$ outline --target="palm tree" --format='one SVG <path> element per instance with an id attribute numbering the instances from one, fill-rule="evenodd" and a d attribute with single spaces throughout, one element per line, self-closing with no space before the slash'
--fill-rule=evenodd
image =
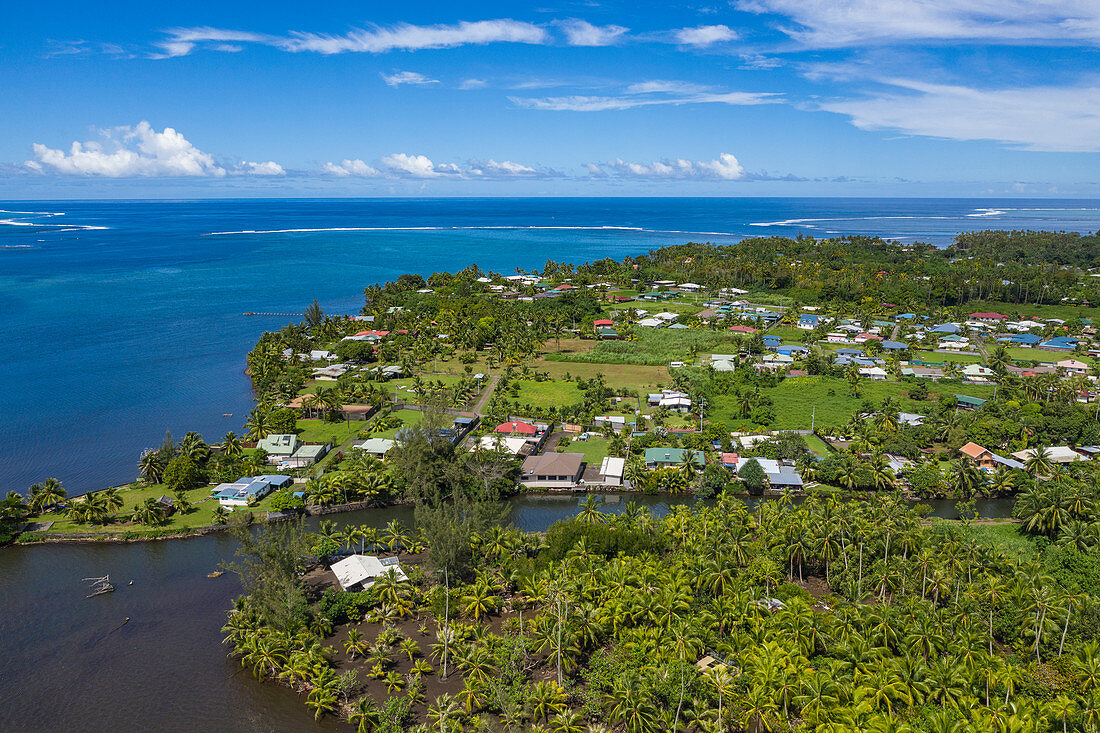
<path id="1" fill-rule="evenodd" d="M 1030 475 L 1035 476 L 1043 475 L 1048 476 L 1054 470 L 1054 466 L 1049 449 L 1045 446 L 1037 445 L 1032 448 L 1031 453 L 1025 461 L 1025 468 Z"/>
<path id="2" fill-rule="evenodd" d="M 166 467 L 166 463 L 161 452 L 149 450 L 142 453 L 138 465 L 141 479 L 148 483 L 160 483 L 163 478 L 163 474 Z"/>
<path id="3" fill-rule="evenodd" d="M 381 711 L 373 698 L 366 696 L 354 703 L 348 717 L 348 722 L 357 727 L 357 733 L 368 733 L 376 728 L 381 722 Z"/>
<path id="4" fill-rule="evenodd" d="M 594 495 L 588 495 L 579 503 L 579 509 L 578 518 L 582 521 L 588 524 L 598 524 L 607 521 L 607 515 L 599 510 L 605 503 L 602 497 Z"/>
<path id="5" fill-rule="evenodd" d="M 224 454 L 234 458 L 239 458 L 243 453 L 243 447 L 240 438 L 234 432 L 230 431 L 224 435 L 221 445 Z"/>
<path id="6" fill-rule="evenodd" d="M 59 480 L 55 478 L 49 478 L 30 487 L 30 494 L 29 505 L 33 513 L 40 513 L 59 504 L 66 498 L 67 494 Z"/>

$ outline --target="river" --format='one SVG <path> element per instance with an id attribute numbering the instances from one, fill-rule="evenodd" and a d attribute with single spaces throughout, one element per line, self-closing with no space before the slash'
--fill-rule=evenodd
<path id="1" fill-rule="evenodd" d="M 0 680 L 5 692 L 0 709 L 0 731 L 110 731 L 143 729 L 162 731 L 336 731 L 350 728 L 328 717 L 317 723 L 297 695 L 280 686 L 258 682 L 226 655 L 219 630 L 240 587 L 232 573 L 213 580 L 206 577 L 221 561 L 233 558 L 236 542 L 226 535 L 126 544 L 54 544 L 0 549 L 0 598 L 5 599 L 0 621 Z M 576 514 L 578 498 L 570 495 L 516 497 L 510 501 L 510 522 L 524 531 L 546 530 L 553 522 Z M 380 527 L 394 519 L 412 525 L 411 507 L 391 507 L 330 516 L 339 524 L 363 524 Z M 694 503 L 693 498 L 611 494 L 604 510 L 617 513 L 632 500 L 663 516 L 671 505 Z M 110 574 L 117 591 L 87 600 L 83 578 Z M 1004 517 L 1012 510 L 1009 499 L 978 502 L 982 516 Z M 953 501 L 932 502 L 935 516 L 954 517 Z"/>

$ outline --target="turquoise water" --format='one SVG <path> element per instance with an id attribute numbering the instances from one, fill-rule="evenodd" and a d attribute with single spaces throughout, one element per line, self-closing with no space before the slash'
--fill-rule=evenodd
<path id="1" fill-rule="evenodd" d="M 390 200 L 277 200 L 116 202 L 0 202 L 0 413 L 3 417 L 0 491 L 19 490 L 52 475 L 74 493 L 132 480 L 140 451 L 159 444 L 167 428 L 177 436 L 194 428 L 213 440 L 240 426 L 252 405 L 243 357 L 263 330 L 278 328 L 290 317 L 243 317 L 245 311 L 300 312 L 315 296 L 327 312 L 358 312 L 363 286 L 409 272 L 454 271 L 472 263 L 503 273 L 540 268 L 547 259 L 572 262 L 642 253 L 657 246 L 693 241 L 732 243 L 748 236 L 857 233 L 946 244 L 957 232 L 986 228 L 1100 230 L 1100 203 L 1079 201 L 854 199 L 394 199 Z"/>

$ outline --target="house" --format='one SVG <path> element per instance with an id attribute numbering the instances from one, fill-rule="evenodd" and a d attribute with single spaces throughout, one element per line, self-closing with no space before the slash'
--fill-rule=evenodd
<path id="1" fill-rule="evenodd" d="M 650 317 L 652 318 L 646 318 L 638 321 L 636 325 L 640 327 L 659 328 L 665 327 L 666 323 L 659 319 Z"/>
<path id="2" fill-rule="evenodd" d="M 1060 351 L 1073 351 L 1076 347 L 1079 340 L 1068 337 L 1057 337 L 1041 342 L 1038 346 L 1041 348 Z"/>
<path id="3" fill-rule="evenodd" d="M 996 373 L 990 368 L 977 364 L 972 363 L 964 366 L 961 371 L 963 378 L 968 381 L 981 383 L 990 381 L 996 378 Z"/>
<path id="4" fill-rule="evenodd" d="M 525 486 L 535 488 L 572 488 L 578 484 L 583 473 L 584 455 L 576 453 L 545 453 L 545 454 L 529 456 L 522 462 L 520 483 Z"/>
<path id="5" fill-rule="evenodd" d="M 1027 333 L 1020 333 L 1016 334 L 1010 334 L 998 337 L 996 341 L 1023 347 L 1030 347 L 1038 345 L 1042 340 L 1038 335 Z"/>
<path id="6" fill-rule="evenodd" d="M 933 333 L 952 334 L 957 334 L 961 330 L 959 325 L 954 323 L 944 323 L 935 326 L 927 330 Z"/>
<path id="7" fill-rule="evenodd" d="M 484 450 L 493 451 L 500 449 L 514 456 L 528 456 L 537 451 L 537 441 L 523 436 L 505 436 L 497 434 L 481 436 L 477 442 L 477 446 Z"/>
<path id="8" fill-rule="evenodd" d="M 334 364 L 329 366 L 312 370 L 312 377 L 318 381 L 335 381 L 349 371 L 351 367 L 344 364 Z"/>
<path id="9" fill-rule="evenodd" d="M 371 438 L 352 446 L 354 448 L 362 451 L 372 457 L 379 459 L 384 459 L 386 454 L 397 444 L 395 440 L 383 438 Z"/>
<path id="10" fill-rule="evenodd" d="M 698 284 L 692 283 L 683 283 L 676 286 L 679 291 L 686 293 L 697 293 L 702 290 L 702 286 Z"/>
<path id="11" fill-rule="evenodd" d="M 907 349 L 908 345 L 902 342 L 890 340 L 884 340 L 881 345 L 884 350 L 889 351 L 903 351 Z"/>
<path id="12" fill-rule="evenodd" d="M 593 328 L 598 331 L 601 328 L 614 326 L 614 321 L 610 319 L 598 319 L 593 321 Z"/>
<path id="13" fill-rule="evenodd" d="M 1046 456 L 1052 463 L 1063 464 L 1079 461 L 1090 460 L 1078 452 L 1067 446 L 1055 446 L 1046 448 Z M 1012 453 L 1013 457 L 1025 462 L 1034 456 L 1038 449 L 1036 448 L 1030 448 Z"/>
<path id="14" fill-rule="evenodd" d="M 919 367 L 904 367 L 901 369 L 903 377 L 927 378 L 935 381 L 943 377 L 944 373 L 941 369 L 933 367 Z"/>
<path id="15" fill-rule="evenodd" d="M 922 415 L 911 413 L 899 412 L 898 417 L 898 421 L 903 425 L 914 427 L 917 427 L 921 426 L 926 418 Z"/>
<path id="16" fill-rule="evenodd" d="M 719 297 L 728 298 L 734 298 L 738 296 L 747 295 L 749 291 L 732 287 L 719 289 L 718 293 Z"/>
<path id="17" fill-rule="evenodd" d="M 1009 316 L 993 312 L 978 312 L 969 314 L 968 319 L 975 320 L 984 323 L 993 324 L 1008 320 Z"/>
<path id="18" fill-rule="evenodd" d="M 598 338 L 602 340 L 619 340 L 622 338 L 615 329 L 609 328 L 600 328 L 597 332 Z"/>
<path id="19" fill-rule="evenodd" d="M 272 434 L 258 442 L 257 447 L 267 453 L 269 463 L 287 468 L 298 468 L 310 465 L 327 453 L 328 448 L 327 444 L 305 444 L 295 434 Z"/>
<path id="20" fill-rule="evenodd" d="M 600 477 L 602 484 L 610 486 L 622 486 L 624 481 L 625 459 L 618 457 L 609 457 L 604 458 L 601 464 L 600 471 Z"/>
<path id="21" fill-rule="evenodd" d="M 820 321 L 820 316 L 813 314 L 802 314 L 799 319 L 797 326 L 799 329 L 808 330 L 814 330 Z"/>
<path id="22" fill-rule="evenodd" d="M 384 558 L 362 555 L 352 555 L 332 564 L 331 569 L 335 575 L 340 586 L 345 591 L 359 591 L 368 589 L 380 578 L 391 572 L 397 581 L 406 581 L 408 578 L 400 566 L 397 557 Z"/>
<path id="23" fill-rule="evenodd" d="M 870 340 L 882 340 L 880 336 L 869 332 L 862 332 L 858 334 L 852 339 L 857 343 L 864 343 Z"/>
<path id="24" fill-rule="evenodd" d="M 711 359 L 710 366 L 717 372 L 734 372 L 736 369 L 736 363 L 733 357 L 718 359 L 715 354 Z"/>
<path id="25" fill-rule="evenodd" d="M 959 450 L 962 455 L 969 459 L 970 463 L 983 470 L 995 470 L 997 463 L 993 460 L 993 452 L 973 442 L 969 442 L 963 446 Z"/>
<path id="26" fill-rule="evenodd" d="M 313 361 L 320 361 L 333 359 L 334 355 L 330 351 L 324 350 L 310 350 L 309 359 Z"/>
<path id="27" fill-rule="evenodd" d="M 679 391 L 666 389 L 658 393 L 651 393 L 647 395 L 647 404 L 651 407 L 662 407 L 678 411 L 689 411 L 691 407 L 691 400 L 687 394 Z"/>
<path id="28" fill-rule="evenodd" d="M 725 461 L 726 457 L 734 458 L 733 469 L 738 475 L 749 462 L 754 460 L 759 464 L 763 471 L 770 487 L 774 489 L 793 488 L 799 488 L 803 486 L 803 479 L 794 467 L 788 463 L 778 460 L 762 458 L 739 457 L 735 454 L 723 454 L 723 465 L 727 465 Z"/>
<path id="29" fill-rule="evenodd" d="M 654 315 L 654 318 L 661 320 L 668 323 L 673 323 L 679 318 L 679 314 L 671 312 L 660 312 Z"/>
<path id="30" fill-rule="evenodd" d="M 871 379 L 875 381 L 885 381 L 889 375 L 885 370 L 876 366 L 874 367 L 866 367 L 859 369 L 860 376 Z"/>
<path id="31" fill-rule="evenodd" d="M 1070 374 L 1085 375 L 1089 373 L 1090 367 L 1088 364 L 1074 359 L 1069 359 L 1055 363 L 1058 369 Z"/>
<path id="32" fill-rule="evenodd" d="M 352 404 L 345 404 L 340 407 L 340 416 L 349 421 L 365 421 L 375 412 L 376 408 L 372 405 Z"/>
<path id="33" fill-rule="evenodd" d="M 289 476 L 277 475 L 263 475 L 265 476 L 239 478 L 236 482 L 219 484 L 211 490 L 211 494 L 222 507 L 237 506 L 247 506 L 252 499 L 261 500 L 276 489 L 290 485 L 293 479 Z"/>
<path id="34" fill-rule="evenodd" d="M 987 400 L 958 394 L 955 394 L 959 409 L 970 410 L 978 409 L 985 404 Z"/>
<path id="35" fill-rule="evenodd" d="M 493 429 L 495 433 L 504 435 L 511 434 L 534 435 L 537 433 L 537 428 L 533 424 L 521 421 L 514 421 L 500 424 Z"/>
<path id="36" fill-rule="evenodd" d="M 966 350 L 970 348 L 970 344 L 969 339 L 955 335 L 951 335 L 940 339 L 935 347 L 939 350 Z"/>
<path id="37" fill-rule="evenodd" d="M 853 342 L 846 333 L 840 332 L 831 332 L 826 335 L 826 342 L 836 344 L 848 344 Z"/>
<path id="38" fill-rule="evenodd" d="M 758 329 L 746 326 L 738 325 L 732 326 L 727 329 L 732 332 L 749 334 L 756 333 Z"/>
<path id="39" fill-rule="evenodd" d="M 658 447 L 646 448 L 644 460 L 647 469 L 654 470 L 661 468 L 675 467 L 682 465 L 685 455 L 690 457 L 691 462 L 700 468 L 705 467 L 705 454 L 701 451 L 678 448 Z"/>

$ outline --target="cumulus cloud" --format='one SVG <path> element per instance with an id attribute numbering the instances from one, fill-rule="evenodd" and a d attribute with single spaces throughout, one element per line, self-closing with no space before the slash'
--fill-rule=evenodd
<path id="1" fill-rule="evenodd" d="M 1100 43 L 1100 4 L 1090 0 L 938 0 L 738 0 L 735 7 L 748 12 L 777 14 L 787 17 L 791 22 L 779 25 L 782 31 L 808 46 L 825 48 L 883 42 L 971 40 L 998 43 L 1022 43 L 1038 41 Z"/>
<path id="2" fill-rule="evenodd" d="M 504 42 L 509 43 L 543 44 L 548 41 L 546 29 L 534 24 L 508 19 L 497 19 L 453 24 L 425 25 L 400 24 L 386 27 L 376 26 L 366 29 L 357 29 L 341 34 L 325 34 L 295 31 L 285 35 L 274 35 L 207 27 L 179 28 L 169 31 L 169 37 L 157 44 L 162 51 L 155 55 L 162 58 L 187 55 L 198 47 L 221 43 L 250 43 L 271 46 L 289 52 L 313 52 L 327 55 L 343 53 L 380 53 L 448 48 Z"/>
<path id="3" fill-rule="evenodd" d="M 238 166 L 234 172 L 246 175 L 261 176 L 284 176 L 286 173 L 285 169 L 279 164 L 273 161 L 259 162 L 253 162 L 245 161 Z"/>
<path id="4" fill-rule="evenodd" d="M 34 160 L 27 162 L 27 166 L 36 171 L 70 175 L 112 177 L 224 177 L 228 172 L 214 161 L 213 156 L 198 149 L 174 128 L 166 127 L 161 133 L 154 130 L 148 122 L 143 121 L 134 126 L 118 127 L 100 131 L 101 140 L 82 142 L 74 141 L 67 152 L 38 143 L 33 144 Z M 260 166 L 277 165 L 272 163 Z"/>
<path id="5" fill-rule="evenodd" d="M 450 164 L 438 166 L 424 155 L 411 155 L 404 153 L 397 153 L 381 157 L 381 165 L 391 174 L 401 177 L 424 178 L 434 178 L 458 172 L 456 166 Z"/>
<path id="6" fill-rule="evenodd" d="M 693 161 L 685 159 L 666 159 L 649 163 L 637 163 L 616 159 L 599 165 L 590 163 L 585 165 L 590 174 L 596 177 L 613 177 L 652 180 L 719 180 L 730 181 L 742 179 L 745 175 L 744 169 L 735 156 L 728 153 L 721 153 L 717 159 L 709 161 Z"/>
<path id="7" fill-rule="evenodd" d="M 914 135 L 955 140 L 986 140 L 999 142 L 1017 149 L 1060 152 L 1100 152 L 1100 87 L 1093 86 L 986 89 L 928 83 L 903 79 L 884 80 L 895 89 L 865 98 L 825 102 L 821 109 L 849 116 L 856 127 L 868 130 L 895 130 Z"/>
<path id="8" fill-rule="evenodd" d="M 578 19 L 572 19 L 559 23 L 569 45 L 594 47 L 616 45 L 630 29 L 617 25 L 596 26 L 586 21 Z"/>
<path id="9" fill-rule="evenodd" d="M 392 74 L 380 74 L 385 83 L 390 86 L 395 88 L 401 85 L 428 85 L 440 83 L 439 81 L 428 77 L 417 72 L 407 71 L 396 71 Z"/>
<path id="10" fill-rule="evenodd" d="M 460 82 L 459 88 L 463 90 L 469 90 L 485 88 L 488 84 L 486 80 L 475 78 L 470 78 Z"/>
<path id="11" fill-rule="evenodd" d="M 702 47 L 735 40 L 738 38 L 738 34 L 726 25 L 709 25 L 689 28 L 683 28 L 673 32 L 673 37 L 676 43 L 683 45 Z"/>
<path id="12" fill-rule="evenodd" d="M 653 106 L 699 104 L 720 104 L 743 106 L 781 102 L 781 94 L 773 93 L 724 91 L 687 82 L 654 80 L 631 84 L 624 89 L 622 94 L 593 96 L 579 95 L 544 97 L 526 97 L 510 96 L 509 100 L 518 107 L 543 111 L 568 111 L 587 112 L 630 109 Z"/>
<path id="13" fill-rule="evenodd" d="M 500 178 L 535 177 L 539 175 L 539 171 L 530 166 L 506 160 L 500 162 L 490 159 L 484 163 L 474 160 L 470 161 L 468 170 L 471 175 L 482 177 Z"/>
<path id="14" fill-rule="evenodd" d="M 364 162 L 362 159 L 345 159 L 340 163 L 326 162 L 321 169 L 323 173 L 340 177 L 377 177 L 381 175 L 380 171 Z"/>

